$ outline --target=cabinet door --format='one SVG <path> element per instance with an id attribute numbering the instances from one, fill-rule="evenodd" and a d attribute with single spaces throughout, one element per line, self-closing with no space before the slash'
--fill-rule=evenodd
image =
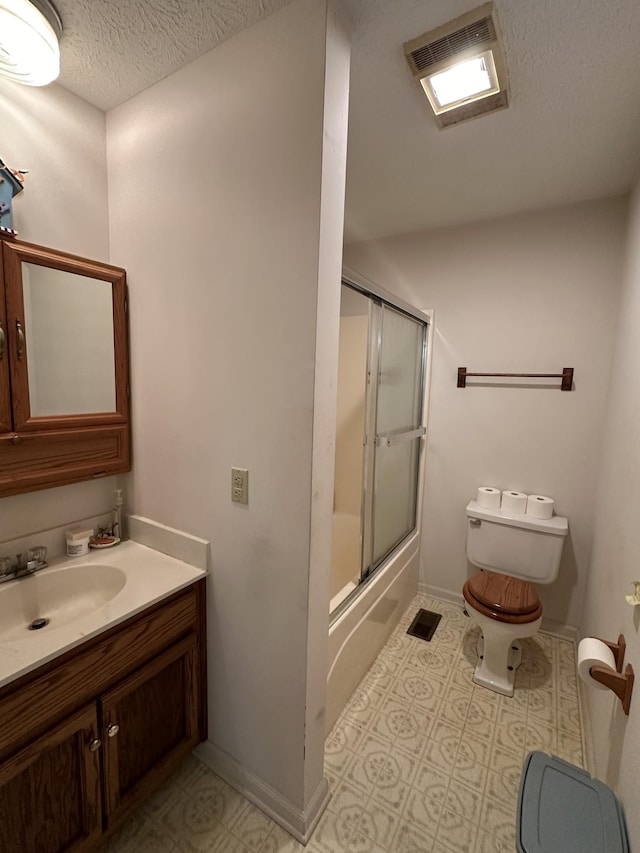
<path id="1" fill-rule="evenodd" d="M 4 286 L 3 265 L 2 254 L 0 250 L 0 433 L 10 431 L 12 427 L 8 359 L 8 336 Z"/>
<path id="2" fill-rule="evenodd" d="M 198 690 L 197 644 L 195 635 L 191 634 L 135 673 L 101 698 L 104 751 L 105 791 L 105 808 L 109 827 L 122 820 L 139 801 L 173 771 L 178 764 L 198 743 Z"/>
<path id="3" fill-rule="evenodd" d="M 126 277 L 123 269 L 20 241 L 2 241 L 13 415 L 13 427 L 16 432 L 24 432 L 126 424 L 128 420 L 128 365 L 126 319 Z"/>
<path id="4" fill-rule="evenodd" d="M 65 721 L 0 765 L 0 850 L 27 853 L 75 853 L 91 849 L 102 833 L 99 748 L 96 707 L 94 703 Z"/>

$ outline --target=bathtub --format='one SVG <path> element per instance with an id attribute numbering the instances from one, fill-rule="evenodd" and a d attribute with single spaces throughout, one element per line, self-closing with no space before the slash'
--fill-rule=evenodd
<path id="1" fill-rule="evenodd" d="M 361 548 L 361 521 L 359 516 L 342 512 L 334 512 L 332 522 L 332 550 L 330 602 L 329 611 L 333 612 L 336 608 L 358 584 L 360 576 Z"/>
<path id="2" fill-rule="evenodd" d="M 414 531 L 398 548 L 384 565 L 374 573 L 347 607 L 330 625 L 327 709 L 327 733 L 330 731 L 358 684 L 369 668 L 397 624 L 406 608 L 417 591 L 419 568 L 419 553 L 420 537 L 418 531 Z"/>

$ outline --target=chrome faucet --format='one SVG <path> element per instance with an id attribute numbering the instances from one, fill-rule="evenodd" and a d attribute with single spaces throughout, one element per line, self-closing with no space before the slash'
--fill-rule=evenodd
<path id="1" fill-rule="evenodd" d="M 28 550 L 28 559 L 24 561 L 22 553 L 17 554 L 15 564 L 12 564 L 11 557 L 0 557 L 0 584 L 6 582 L 31 576 L 37 571 L 47 567 L 46 556 L 46 549 L 42 546 L 37 546 Z"/>

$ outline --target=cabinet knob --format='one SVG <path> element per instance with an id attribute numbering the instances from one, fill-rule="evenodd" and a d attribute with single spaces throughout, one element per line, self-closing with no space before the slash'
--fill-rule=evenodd
<path id="1" fill-rule="evenodd" d="M 114 723 L 111 723 L 107 728 L 107 734 L 109 738 L 112 738 L 116 736 L 119 731 L 119 725 Z"/>
<path id="2" fill-rule="evenodd" d="M 11 443 L 14 445 L 18 445 L 22 444 L 24 440 L 22 436 L 18 435 L 13 435 L 11 438 Z"/>
<path id="3" fill-rule="evenodd" d="M 90 743 L 89 748 L 92 753 L 95 752 L 101 748 L 102 742 L 99 738 L 94 738 Z"/>

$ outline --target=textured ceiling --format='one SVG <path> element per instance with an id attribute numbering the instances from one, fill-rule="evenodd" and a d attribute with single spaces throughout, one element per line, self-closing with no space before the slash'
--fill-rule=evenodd
<path id="1" fill-rule="evenodd" d="M 510 82 L 511 104 L 508 109 L 438 131 L 425 98 L 411 79 L 401 44 L 481 4 L 470 0 L 344 0 L 356 25 L 353 31 L 346 216 L 347 240 L 411 231 L 621 194 L 629 190 L 640 166 L 640 3 L 636 0 L 494 0 L 503 35 Z"/>
<path id="2" fill-rule="evenodd" d="M 502 31 L 510 78 L 511 106 L 506 110 L 440 131 L 429 114 L 427 102 L 410 77 L 401 44 L 479 5 L 481 0 L 341 0 L 353 22 L 346 217 L 346 238 L 354 240 L 441 226 L 624 193 L 630 189 L 640 166 L 640 3 L 636 0 L 495 0 Z M 291 0 L 55 0 L 64 23 L 61 84 L 103 110 L 120 103 L 239 31 L 287 4 Z"/>
<path id="3" fill-rule="evenodd" d="M 63 22 L 60 84 L 89 102 L 105 110 L 123 102 L 250 25 L 288 4 L 292 0 L 53 0 Z"/>

